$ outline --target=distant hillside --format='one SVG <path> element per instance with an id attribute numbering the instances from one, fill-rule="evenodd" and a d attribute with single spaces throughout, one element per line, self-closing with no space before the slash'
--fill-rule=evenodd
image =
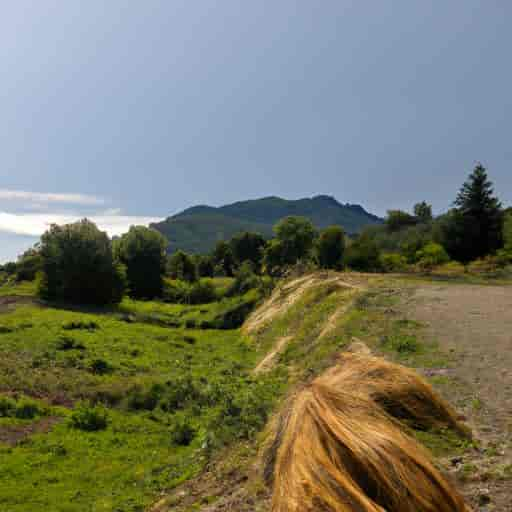
<path id="1" fill-rule="evenodd" d="M 381 223 L 382 219 L 365 211 L 360 205 L 342 204 L 332 197 L 323 195 L 296 200 L 288 200 L 277 197 L 269 197 L 253 200 L 242 201 L 219 207 L 200 205 L 189 208 L 152 226 L 166 236 L 170 243 L 169 250 L 174 251 L 179 249 L 194 253 L 205 253 L 211 250 L 217 241 L 230 239 L 235 234 L 244 231 L 258 232 L 267 237 L 272 237 L 272 226 L 281 218 L 291 215 L 299 215 L 309 218 L 317 228 L 323 228 L 329 225 L 336 224 L 343 226 L 346 232 L 351 234 L 356 233 L 367 225 Z"/>

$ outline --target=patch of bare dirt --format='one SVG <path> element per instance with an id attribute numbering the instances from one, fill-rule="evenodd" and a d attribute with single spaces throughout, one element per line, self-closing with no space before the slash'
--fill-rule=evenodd
<path id="1" fill-rule="evenodd" d="M 416 291 L 409 312 L 413 318 L 425 324 L 427 335 L 439 342 L 441 349 L 452 352 L 455 362 L 451 369 L 430 370 L 436 375 L 441 375 L 453 380 L 454 384 L 443 391 L 447 396 L 466 416 L 481 444 L 480 448 L 452 462 L 453 471 L 463 482 L 463 489 L 477 510 L 512 511 L 512 287 L 507 286 L 467 285 L 450 284 L 444 285 L 435 284 L 420 286 Z"/>
<path id="2" fill-rule="evenodd" d="M 0 296 L 0 313 L 5 313 L 10 311 L 18 305 L 29 304 L 37 304 L 38 302 L 34 298 L 22 296 L 11 295 L 9 296 Z"/>
<path id="3" fill-rule="evenodd" d="M 4 443 L 13 446 L 35 434 L 46 433 L 50 431 L 51 429 L 61 418 L 50 416 L 28 424 L 22 425 L 0 425 L 0 443 Z"/>

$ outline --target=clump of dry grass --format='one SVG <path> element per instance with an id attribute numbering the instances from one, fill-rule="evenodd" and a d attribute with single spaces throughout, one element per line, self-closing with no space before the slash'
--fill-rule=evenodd
<path id="1" fill-rule="evenodd" d="M 420 427 L 447 426 L 465 432 L 452 409 L 433 391 L 429 384 L 411 370 L 368 355 L 347 353 L 341 356 L 339 364 L 292 396 L 276 423 L 272 442 L 266 451 L 265 472 L 266 482 L 273 487 L 272 512 L 343 512 L 347 511 L 374 512 L 465 512 L 469 510 L 458 492 L 433 465 L 429 453 L 409 435 L 400 420 L 407 420 Z"/>

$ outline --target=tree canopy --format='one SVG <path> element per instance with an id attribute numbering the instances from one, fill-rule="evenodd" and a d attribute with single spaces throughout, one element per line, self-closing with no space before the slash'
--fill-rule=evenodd
<path id="1" fill-rule="evenodd" d="M 343 229 L 339 226 L 330 226 L 320 232 L 319 238 L 316 242 L 316 251 L 318 263 L 321 268 L 335 269 L 341 267 L 345 246 L 345 235 Z"/>
<path id="2" fill-rule="evenodd" d="M 306 217 L 290 216 L 280 220 L 274 227 L 274 231 L 277 239 L 281 242 L 282 246 L 281 250 L 282 252 L 283 263 L 288 264 L 294 264 L 300 259 L 308 257 L 312 248 L 315 235 L 315 230 L 312 223 Z"/>
<path id="3" fill-rule="evenodd" d="M 132 226 L 127 233 L 114 243 L 115 255 L 126 267 L 130 296 L 140 298 L 153 298 L 161 295 L 163 287 L 163 277 L 165 270 L 165 258 L 167 241 L 158 231 L 142 226 Z"/>
<path id="4" fill-rule="evenodd" d="M 105 232 L 100 231 L 92 221 L 85 219 L 78 222 L 61 226 L 53 225 L 42 235 L 40 252 L 42 261 L 43 278 L 40 287 L 40 293 L 44 298 L 54 300 L 63 300 L 75 303 L 95 304 L 99 305 L 117 302 L 121 300 L 125 284 L 123 270 L 114 264 L 111 241 Z"/>

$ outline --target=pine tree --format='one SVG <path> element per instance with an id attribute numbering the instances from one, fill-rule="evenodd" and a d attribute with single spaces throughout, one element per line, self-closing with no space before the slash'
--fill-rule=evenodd
<path id="1" fill-rule="evenodd" d="M 458 229 L 463 235 L 462 243 L 457 252 L 457 260 L 468 261 L 493 253 L 503 245 L 502 231 L 503 227 L 503 214 L 501 203 L 494 195 L 492 183 L 489 181 L 486 170 L 482 165 L 478 164 L 460 190 L 454 204 L 457 210 L 456 220 L 459 224 Z"/>

